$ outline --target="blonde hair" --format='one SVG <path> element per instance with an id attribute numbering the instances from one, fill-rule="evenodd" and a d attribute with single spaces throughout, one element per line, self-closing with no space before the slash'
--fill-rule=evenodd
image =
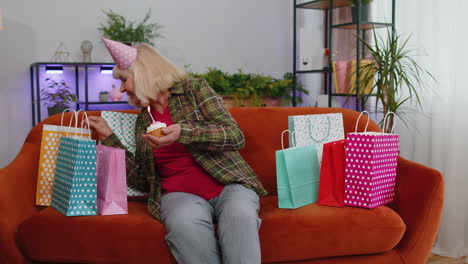
<path id="1" fill-rule="evenodd" d="M 159 53 L 156 49 L 146 44 L 141 44 L 136 46 L 137 51 L 137 55 L 136 59 L 127 70 L 133 74 L 134 79 L 135 95 L 141 101 L 141 105 L 146 106 L 157 99 L 160 92 L 165 92 L 177 82 L 181 81 L 187 77 L 185 71 L 176 65 L 164 56 Z M 113 77 L 118 80 L 123 72 L 118 67 L 114 67 L 113 72 Z"/>

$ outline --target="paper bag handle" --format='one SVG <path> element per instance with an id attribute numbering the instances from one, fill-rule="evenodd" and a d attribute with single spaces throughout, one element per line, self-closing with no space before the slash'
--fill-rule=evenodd
<path id="1" fill-rule="evenodd" d="M 86 112 L 84 110 L 83 115 L 83 116 L 81 124 L 81 131 L 83 132 L 85 130 L 84 125 L 84 118 L 86 118 L 87 126 L 89 129 L 90 127 L 88 116 Z M 91 141 L 91 133 L 90 134 L 89 132 L 88 137 Z"/>
<path id="2" fill-rule="evenodd" d="M 396 117 L 395 113 L 391 111 L 387 112 L 387 113 L 384 118 L 382 129 L 385 130 L 386 124 L 387 119 L 390 114 L 393 115 L 394 119 Z M 392 135 L 394 130 L 395 124 L 395 122 L 393 122 L 393 125 L 390 131 L 390 132 Z"/>
<path id="3" fill-rule="evenodd" d="M 281 135 L 281 143 L 283 151 L 284 149 L 284 133 L 287 132 L 291 133 L 292 137 L 291 136 L 292 140 L 292 147 L 295 147 L 296 145 L 295 139 L 294 136 L 294 131 L 292 132 L 289 130 L 284 130 Z"/>
<path id="4" fill-rule="evenodd" d="M 79 131 L 78 128 L 79 113 L 82 112 L 83 112 L 84 116 L 83 115 L 82 121 L 86 118 L 88 125 L 89 128 L 89 120 L 86 112 L 82 109 L 81 109 L 77 111 L 74 111 L 74 114 L 73 114 L 68 127 L 66 136 L 69 137 L 70 131 L 73 126 L 72 127 L 73 115 L 75 119 L 75 130 L 78 131 L 82 132 L 84 131 L 83 122 L 81 122 L 81 128 Z M 80 134 L 83 139 L 85 137 L 83 133 L 77 133 Z M 91 139 L 91 134 L 89 134 L 87 138 Z"/>
<path id="5" fill-rule="evenodd" d="M 312 134 L 311 129 L 312 125 L 310 119 L 308 119 L 308 127 L 309 129 L 308 134 L 309 138 L 310 138 L 316 142 L 319 143 L 323 142 L 328 139 L 329 135 L 330 135 L 331 121 L 329 116 L 327 115 L 326 117 L 328 122 L 327 129 L 327 133 L 323 139 L 319 140 L 313 137 L 313 132 Z"/>
<path id="6" fill-rule="evenodd" d="M 67 109 L 63 110 L 61 117 L 61 126 L 63 126 L 63 121 L 65 112 L 69 111 L 69 109 L 71 113 L 73 111 L 74 114 L 75 110 L 71 108 L 65 108 Z M 72 117 L 70 118 L 73 118 L 73 114 Z"/>
<path id="7" fill-rule="evenodd" d="M 356 122 L 355 131 L 355 133 L 357 133 L 357 129 L 358 127 L 359 121 L 362 115 L 365 113 L 367 114 L 367 122 L 365 127 L 364 132 L 367 132 L 367 130 L 370 118 L 369 116 L 369 112 L 367 111 L 362 111 L 359 116 Z"/>

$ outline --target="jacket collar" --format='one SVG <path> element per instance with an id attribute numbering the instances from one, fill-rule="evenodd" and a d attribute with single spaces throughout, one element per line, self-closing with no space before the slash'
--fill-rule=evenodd
<path id="1" fill-rule="evenodd" d="M 183 86 L 182 81 L 180 81 L 176 83 L 169 89 L 171 90 L 171 94 L 177 94 L 179 95 L 184 93 L 184 89 Z"/>

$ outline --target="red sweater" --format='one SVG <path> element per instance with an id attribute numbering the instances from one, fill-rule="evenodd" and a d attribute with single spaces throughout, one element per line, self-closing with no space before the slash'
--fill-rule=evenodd
<path id="1" fill-rule="evenodd" d="M 218 196 L 222 190 L 224 186 L 207 173 L 203 168 L 192 156 L 186 147 L 182 144 L 175 142 L 170 145 L 160 148 L 153 148 L 154 162 L 161 178 L 160 181 L 163 195 L 170 192 L 184 192 L 194 194 L 208 200 Z M 163 122 L 168 126 L 173 124 L 170 112 L 167 106 L 162 114 L 152 109 L 151 113 L 154 119 L 158 121 Z"/>

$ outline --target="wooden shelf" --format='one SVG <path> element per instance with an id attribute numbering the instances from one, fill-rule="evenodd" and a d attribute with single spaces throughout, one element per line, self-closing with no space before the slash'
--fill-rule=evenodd
<path id="1" fill-rule="evenodd" d="M 312 9 L 316 9 L 325 10 L 329 9 L 329 0 L 315 0 L 313 1 L 309 1 L 301 4 L 297 4 L 296 7 L 297 8 Z M 347 0 L 333 0 L 333 8 L 335 8 L 354 5 L 351 1 Z"/>
<path id="2" fill-rule="evenodd" d="M 364 22 L 360 24 L 360 29 L 362 30 L 366 30 L 374 28 L 380 28 L 392 26 L 392 24 L 386 23 L 368 22 Z M 342 24 L 332 25 L 332 28 L 349 29 L 357 29 L 357 24 L 355 23 L 346 23 Z"/>
<path id="3" fill-rule="evenodd" d="M 345 94 L 335 93 L 330 94 L 333 96 L 344 97 L 357 97 L 358 95 L 354 94 Z M 376 94 L 370 94 L 370 96 L 376 96 Z M 363 97 L 368 95 L 360 95 L 358 96 Z"/>
<path id="4" fill-rule="evenodd" d="M 102 104 L 128 104 L 128 102 L 126 101 L 110 101 L 106 102 L 88 102 L 87 104 L 89 105 Z M 86 103 L 87 102 L 78 102 L 78 104 L 86 104 Z"/>
<path id="5" fill-rule="evenodd" d="M 320 73 L 327 72 L 328 70 L 328 69 L 326 66 L 324 69 L 312 70 L 301 70 L 295 72 L 297 73 Z"/>

